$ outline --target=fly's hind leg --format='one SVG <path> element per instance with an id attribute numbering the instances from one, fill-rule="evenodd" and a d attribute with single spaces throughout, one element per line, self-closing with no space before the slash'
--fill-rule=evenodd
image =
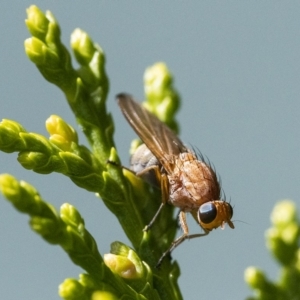
<path id="1" fill-rule="evenodd" d="M 167 175 L 163 173 L 163 174 L 160 173 L 160 169 L 158 165 L 153 165 L 144 169 L 140 172 L 136 172 L 113 161 L 107 160 L 107 163 L 111 164 L 122 169 L 125 169 L 131 172 L 137 176 L 143 178 L 143 174 L 144 175 L 148 173 L 152 170 L 154 171 L 155 178 L 156 178 L 159 184 L 161 190 L 162 198 L 162 202 L 160 206 L 154 216 L 150 222 L 143 230 L 144 231 L 148 231 L 151 227 L 157 218 L 166 203 L 167 203 L 169 194 L 169 185 Z"/>
<path id="2" fill-rule="evenodd" d="M 167 203 L 169 195 L 169 185 L 167 175 L 163 173 L 164 174 L 160 173 L 160 168 L 156 165 L 149 167 L 140 172 L 135 175 L 140 176 L 141 176 L 151 170 L 153 170 L 156 178 L 160 184 L 160 186 L 162 197 L 162 202 L 160 206 L 154 216 L 150 222 L 143 230 L 144 231 L 148 231 L 151 227 L 157 218 L 166 203 Z"/>

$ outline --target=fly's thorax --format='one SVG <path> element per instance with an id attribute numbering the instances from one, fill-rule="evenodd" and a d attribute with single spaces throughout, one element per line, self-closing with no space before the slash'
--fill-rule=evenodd
<path id="1" fill-rule="evenodd" d="M 178 207 L 186 211 L 191 211 L 199 208 L 200 205 L 206 202 L 216 199 L 220 199 L 220 187 L 215 173 L 209 165 L 204 162 L 199 160 L 194 153 L 190 152 L 181 153 L 176 160 L 173 174 L 168 175 L 169 181 L 169 185 L 170 195 L 169 202 Z"/>
<path id="2" fill-rule="evenodd" d="M 233 215 L 233 211 L 232 206 L 228 202 L 220 200 L 216 200 L 214 201 L 210 201 L 205 203 L 200 206 L 197 215 L 197 220 L 198 222 L 204 230 L 209 231 L 215 229 L 219 227 L 224 228 L 226 222 L 233 230 L 234 226 L 231 219 Z"/>
<path id="3" fill-rule="evenodd" d="M 159 185 L 155 176 L 155 172 L 151 169 L 147 172 L 148 171 L 144 172 L 146 168 L 150 168 L 154 166 L 160 166 L 160 164 L 156 157 L 155 157 L 145 144 L 141 144 L 132 155 L 130 161 L 130 168 L 133 172 L 137 174 L 142 173 L 141 178 L 150 184 L 154 186 L 159 186 Z"/>

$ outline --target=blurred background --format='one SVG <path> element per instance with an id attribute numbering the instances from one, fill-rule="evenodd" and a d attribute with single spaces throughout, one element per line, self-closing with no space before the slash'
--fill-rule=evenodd
<path id="1" fill-rule="evenodd" d="M 78 130 L 75 121 L 62 92 L 44 80 L 36 68 L 25 56 L 23 42 L 29 35 L 24 22 L 26 16 L 25 9 L 32 4 L 37 4 L 42 11 L 50 9 L 61 25 L 63 42 L 69 47 L 70 34 L 77 26 L 86 31 L 105 51 L 107 59 L 106 69 L 110 80 L 108 107 L 116 121 L 115 140 L 124 165 L 128 165 L 130 141 L 136 136 L 121 114 L 114 100 L 115 94 L 128 91 L 141 101 L 144 97 L 143 76 L 145 68 L 161 61 L 166 63 L 174 76 L 176 87 L 182 98 L 182 106 L 178 116 L 181 127 L 181 138 L 187 144 L 197 147 L 212 161 L 221 177 L 224 191 L 234 207 L 234 229 L 215 230 L 207 237 L 186 242 L 174 251 L 173 258 L 179 262 L 181 269 L 180 284 L 184 299 L 243 299 L 251 293 L 243 279 L 244 269 L 251 265 L 262 267 L 272 280 L 277 278 L 278 268 L 265 247 L 264 232 L 270 225 L 269 217 L 274 204 L 281 199 L 289 198 L 300 204 L 299 168 L 300 164 L 299 152 L 300 142 L 299 126 L 300 96 L 300 2 L 258 1 L 176 1 L 172 2 L 104 1 L 75 2 L 38 0 L 34 3 L 18 0 L 2 2 L 0 13 L 1 44 L 0 49 L 0 117 L 18 121 L 29 131 L 47 135 L 44 122 L 52 114 L 58 114 Z M 2 299 L 59 299 L 56 288 L 67 277 L 77 277 L 83 270 L 75 266 L 59 247 L 49 245 L 29 229 L 27 216 L 19 214 L 1 195 L 0 200 L 0 293 Z M 109 252 L 111 241 L 128 242 L 115 218 L 94 194 L 82 190 L 60 174 L 40 175 L 23 169 L 16 161 L 17 154 L 0 153 L 0 173 L 9 173 L 34 185 L 46 201 L 53 203 L 57 209 L 65 202 L 75 205 L 85 219 L 87 228 L 95 237 L 101 254 Z M 199 232 L 199 228 L 190 216 L 189 221 L 191 232 Z M 81 133 L 79 142 L 87 144 Z"/>

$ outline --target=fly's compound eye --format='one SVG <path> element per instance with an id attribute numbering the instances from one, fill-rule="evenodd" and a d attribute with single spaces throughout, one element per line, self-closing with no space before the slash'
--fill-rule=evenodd
<path id="1" fill-rule="evenodd" d="M 198 218 L 201 223 L 205 224 L 209 224 L 213 222 L 216 219 L 217 215 L 217 209 L 215 204 L 211 202 L 209 202 L 201 205 L 198 211 Z"/>

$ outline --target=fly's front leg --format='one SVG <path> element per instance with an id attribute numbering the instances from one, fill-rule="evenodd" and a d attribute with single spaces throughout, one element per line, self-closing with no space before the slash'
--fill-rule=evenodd
<path id="1" fill-rule="evenodd" d="M 188 226 L 186 220 L 186 214 L 184 211 L 180 211 L 179 216 L 179 220 L 183 233 L 180 237 L 173 241 L 168 250 L 163 253 L 158 262 L 156 266 L 157 267 L 159 267 L 161 264 L 164 258 L 168 255 L 179 245 L 187 238 L 189 231 Z"/>
<path id="2" fill-rule="evenodd" d="M 205 232 L 200 234 L 195 234 L 189 235 L 189 231 L 188 226 L 186 220 L 186 214 L 184 211 L 180 211 L 179 216 L 179 220 L 181 227 L 183 231 L 183 234 L 179 237 L 173 241 L 168 250 L 163 253 L 156 266 L 158 268 L 161 264 L 164 258 L 168 255 L 178 246 L 187 239 L 190 239 L 205 236 L 210 232 L 205 230 Z"/>

